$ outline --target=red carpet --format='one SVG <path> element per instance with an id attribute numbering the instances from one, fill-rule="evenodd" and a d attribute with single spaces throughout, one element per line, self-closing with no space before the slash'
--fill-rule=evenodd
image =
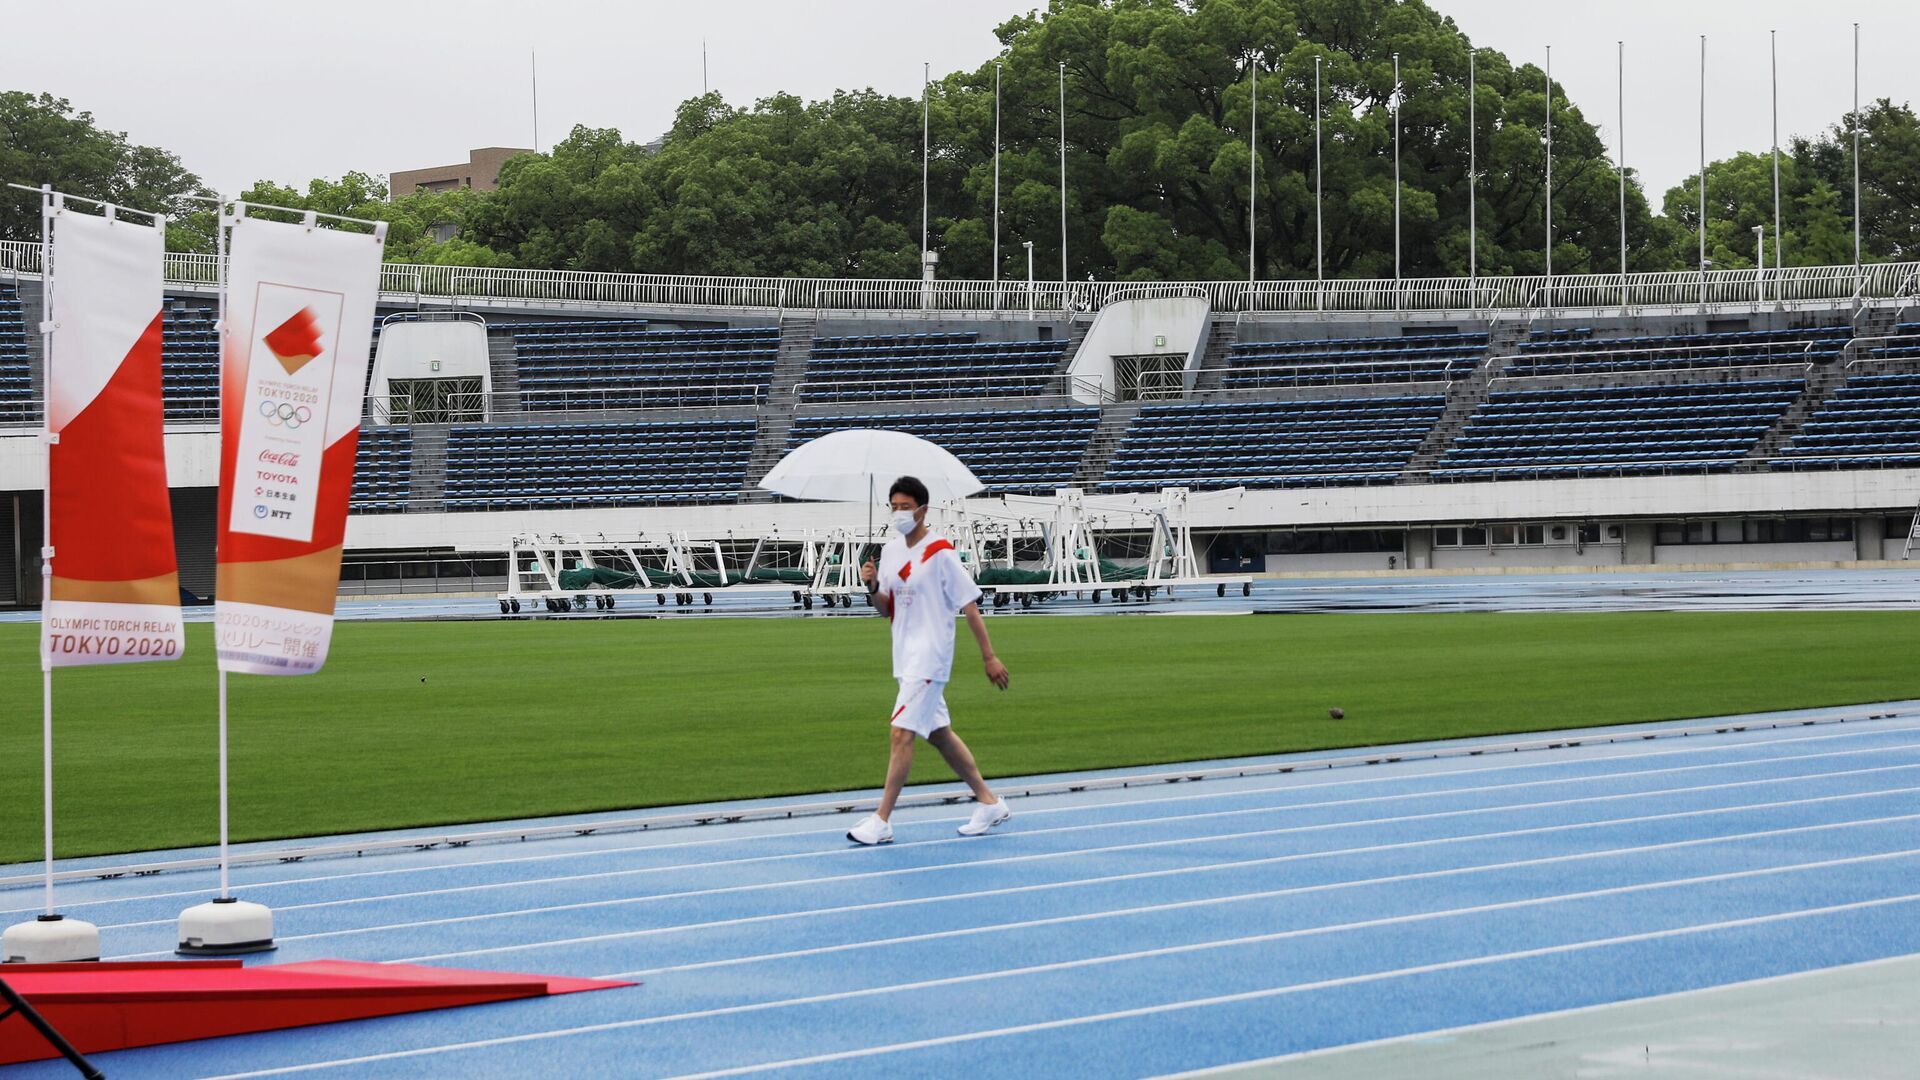
<path id="1" fill-rule="evenodd" d="M 237 960 L 5 966 L 0 974 L 79 1050 L 87 1053 L 516 999 L 633 985 L 623 982 L 332 960 L 245 967 Z M 0 1020 L 0 1066 L 56 1056 L 21 1018 Z"/>

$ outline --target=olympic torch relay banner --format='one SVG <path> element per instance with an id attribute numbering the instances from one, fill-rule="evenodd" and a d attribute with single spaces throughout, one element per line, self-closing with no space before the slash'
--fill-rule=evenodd
<path id="1" fill-rule="evenodd" d="M 242 217 L 233 224 L 222 364 L 222 456 L 218 519 L 218 569 L 215 616 L 220 670 L 267 675 L 308 675 L 323 667 L 329 645 L 384 243 L 373 236 Z"/>
<path id="2" fill-rule="evenodd" d="M 59 209 L 53 218 L 50 320 L 54 325 L 47 365 L 47 427 L 58 438 L 50 447 L 48 498 L 52 572 L 42 619 L 42 662 L 53 667 L 176 659 L 185 651 L 164 453 L 161 363 L 164 240 L 161 229 Z"/>

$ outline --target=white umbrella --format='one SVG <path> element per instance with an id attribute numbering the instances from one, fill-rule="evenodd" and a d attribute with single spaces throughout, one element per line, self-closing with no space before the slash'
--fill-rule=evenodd
<path id="1" fill-rule="evenodd" d="M 845 429 L 818 437 L 789 452 L 759 483 L 759 487 L 791 498 L 823 501 L 866 502 L 869 509 L 868 535 L 872 532 L 872 505 L 897 477 L 914 476 L 927 486 L 930 502 L 949 502 L 979 492 L 986 486 L 952 454 L 933 443 L 907 433 L 884 429 Z"/>

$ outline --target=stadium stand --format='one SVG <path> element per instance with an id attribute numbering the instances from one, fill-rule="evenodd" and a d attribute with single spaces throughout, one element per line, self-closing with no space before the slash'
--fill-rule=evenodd
<path id="1" fill-rule="evenodd" d="M 446 462 L 445 504 L 448 510 L 490 510 L 577 506 L 621 506 L 731 502 L 741 487 L 754 440 L 756 423 L 753 419 L 690 419 L 681 421 L 457 426 L 449 431 Z"/>
<path id="2" fill-rule="evenodd" d="M 163 307 L 162 381 L 165 416 L 171 420 L 212 420 L 218 418 L 219 376 L 218 335 L 214 307 L 205 301 L 168 297 Z"/>
<path id="3" fill-rule="evenodd" d="M 907 432 L 936 442 L 964 462 L 987 487 L 988 493 L 1046 493 L 1069 484 L 1101 417 L 1097 408 L 1045 408 L 958 412 L 929 412 L 852 415 L 808 415 L 795 418 L 788 436 L 789 448 L 842 428 L 885 428 Z"/>
<path id="4" fill-rule="evenodd" d="M 1677 467 L 1692 471 L 1728 471 L 1750 450 L 1806 387 L 1801 379 L 1706 384 L 1648 385 L 1596 388 L 1580 387 L 1495 393 L 1473 414 L 1435 468 L 1435 478 L 1453 480 L 1665 472 Z"/>
<path id="5" fill-rule="evenodd" d="M 404 510 L 409 492 L 412 455 L 412 432 L 407 427 L 364 427 L 360 433 L 350 506 L 353 513 L 398 512 Z"/>
<path id="6" fill-rule="evenodd" d="M 517 355 L 521 398 L 526 409 L 544 411 L 692 406 L 751 405 L 764 399 L 772 374 L 779 342 L 779 327 L 655 330 L 638 320 L 497 323 L 491 328 L 512 334 Z"/>
<path id="7" fill-rule="evenodd" d="M 1920 374 L 1856 375 L 1825 402 L 1777 454 L 1771 465 L 1774 469 L 1908 467 L 1920 464 Z"/>
<path id="8" fill-rule="evenodd" d="M 1555 375 L 1826 362 L 1837 357 L 1854 334 L 1848 325 L 1829 325 L 1801 329 L 1595 337 L 1592 327 L 1533 331 L 1520 344 L 1520 353 L 1505 370 L 1508 376 Z"/>
<path id="9" fill-rule="evenodd" d="M 1489 338 L 1486 333 L 1455 332 L 1387 337 L 1242 342 L 1232 345 L 1220 386 L 1226 389 L 1252 389 L 1361 383 L 1439 381 L 1454 379 L 1469 373 L 1486 358 Z"/>
<path id="10" fill-rule="evenodd" d="M 1065 355 L 1065 340 L 980 342 L 976 332 L 816 337 L 800 394 L 806 402 L 882 401 L 934 397 L 1020 396 L 1042 394 Z"/>
<path id="11" fill-rule="evenodd" d="M 1144 406 L 1128 427 L 1099 487 L 1109 491 L 1151 490 L 1166 486 L 1219 487 L 1273 487 L 1309 484 L 1369 484 L 1393 482 L 1443 411 L 1445 397 L 1405 395 L 1282 402 L 1238 402 Z"/>
<path id="12" fill-rule="evenodd" d="M 0 421 L 22 421 L 36 418 L 38 411 L 33 399 L 23 305 L 15 289 L 8 285 L 0 285 Z"/>

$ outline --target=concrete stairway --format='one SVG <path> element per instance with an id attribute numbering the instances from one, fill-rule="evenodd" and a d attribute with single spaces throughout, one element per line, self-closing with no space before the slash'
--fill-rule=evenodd
<path id="1" fill-rule="evenodd" d="M 1434 467 L 1463 428 L 1472 414 L 1491 394 L 1493 380 L 1511 361 L 1518 352 L 1518 344 L 1525 336 L 1525 329 L 1517 323 L 1491 327 L 1488 356 L 1471 374 L 1448 384 L 1445 409 L 1413 455 L 1399 479 L 1399 483 L 1426 482 L 1426 473 Z"/>
<path id="2" fill-rule="evenodd" d="M 416 425 L 411 428 L 412 443 L 408 482 L 407 512 L 439 511 L 445 494 L 447 448 L 449 433 L 449 425 L 430 425 Z"/>
<path id="3" fill-rule="evenodd" d="M 1087 449 L 1072 475 L 1071 486 L 1092 489 L 1101 478 L 1123 438 L 1126 427 L 1139 412 L 1141 405 L 1137 401 L 1104 406 L 1100 421 L 1090 439 Z"/>
<path id="4" fill-rule="evenodd" d="M 817 320 L 810 316 L 795 316 L 782 319 L 780 343 L 766 401 L 760 410 L 755 443 L 739 498 L 741 502 L 758 503 L 771 502 L 775 496 L 758 487 L 758 483 L 786 453 L 788 438 L 798 406 L 795 390 L 803 380 L 817 328 Z"/>
<path id="5" fill-rule="evenodd" d="M 520 389 L 515 338 L 511 333 L 500 331 L 489 331 L 487 338 L 493 411 L 520 412 Z"/>
<path id="6" fill-rule="evenodd" d="M 1220 388 L 1223 370 L 1227 367 L 1230 351 L 1238 336 L 1238 326 L 1231 317 L 1211 317 L 1203 349 L 1199 375 L 1194 387 L 1195 392 L 1213 391 Z"/>
<path id="7" fill-rule="evenodd" d="M 1735 472 L 1765 472 L 1766 464 L 1801 428 L 1832 394 L 1846 384 L 1848 373 L 1843 365 L 1815 367 L 1808 375 L 1806 387 L 1735 467 Z"/>

